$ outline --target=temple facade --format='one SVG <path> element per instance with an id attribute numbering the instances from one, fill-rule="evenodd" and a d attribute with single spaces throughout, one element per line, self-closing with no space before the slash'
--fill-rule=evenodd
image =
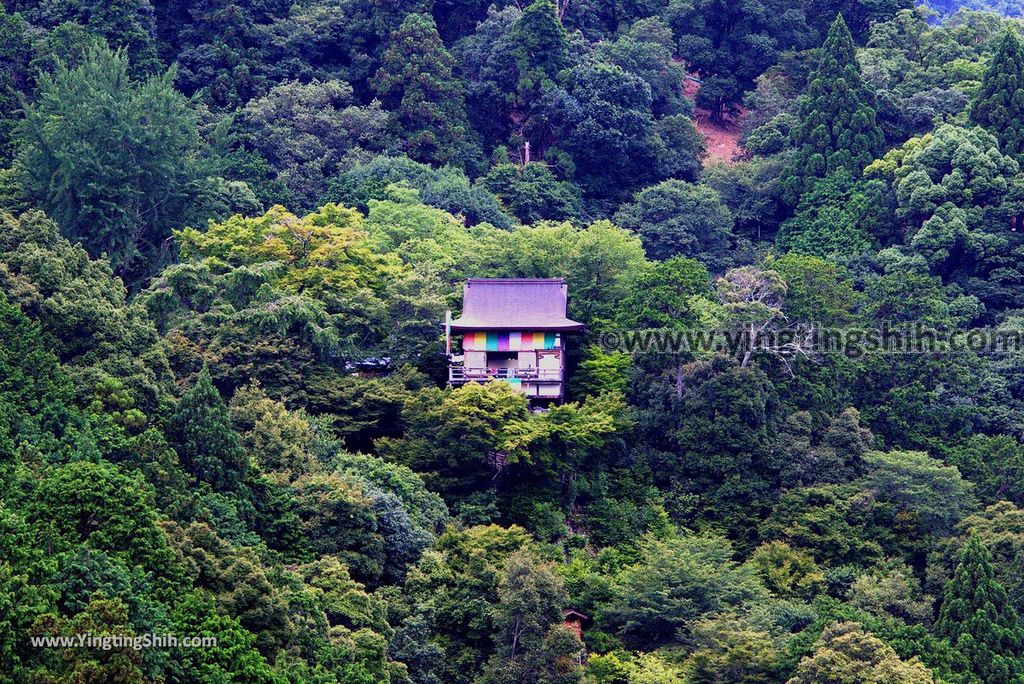
<path id="1" fill-rule="evenodd" d="M 584 329 L 583 325 L 567 318 L 567 287 L 563 279 L 470 279 L 464 286 L 463 311 L 460 317 L 447 321 L 446 331 L 449 360 L 449 385 L 456 386 L 470 382 L 498 380 L 510 383 L 535 403 L 559 401 L 564 397 L 566 334 Z M 452 337 L 461 339 L 461 349 L 453 353 Z"/>

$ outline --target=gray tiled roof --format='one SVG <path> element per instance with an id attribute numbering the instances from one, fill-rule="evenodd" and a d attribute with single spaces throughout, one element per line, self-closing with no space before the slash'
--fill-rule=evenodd
<path id="1" fill-rule="evenodd" d="M 463 315 L 452 322 L 452 331 L 493 330 L 549 331 L 570 331 L 583 329 L 584 325 L 566 318 L 567 300 L 567 287 L 563 279 L 471 279 L 464 285 Z"/>

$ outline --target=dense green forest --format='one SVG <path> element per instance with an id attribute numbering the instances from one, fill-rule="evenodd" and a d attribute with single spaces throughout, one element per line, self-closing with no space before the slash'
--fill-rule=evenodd
<path id="1" fill-rule="evenodd" d="M 1024 356 L 1019 352 L 872 354 L 700 351 L 625 353 L 602 344 L 610 331 L 822 325 L 851 330 L 920 324 L 941 335 L 982 329 L 1024 334 L 1024 47 L 1014 2 L 933 3 L 934 12 L 904 0 L 389 0 L 5 0 L 0 6 L 0 683 L 187 683 L 444 684 L 1007 684 L 1024 682 Z M 448 388 L 443 321 L 469 278 L 565 278 L 571 317 L 588 328 L 569 337 L 568 401 L 537 412 L 505 381 Z M 87 635 L 215 637 L 215 648 L 42 647 L 33 638 Z M 704 131 L 730 125 L 743 151 L 735 160 L 709 157 Z M 562 620 L 567 608 L 582 614 L 582 638 Z"/>

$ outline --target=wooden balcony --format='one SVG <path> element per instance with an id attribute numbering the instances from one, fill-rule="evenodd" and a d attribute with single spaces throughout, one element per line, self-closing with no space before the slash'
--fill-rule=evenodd
<path id="1" fill-rule="evenodd" d="M 469 368 L 461 366 L 449 366 L 449 382 L 453 385 L 471 382 L 482 382 L 493 379 L 502 380 L 516 379 L 525 382 L 545 383 L 550 382 L 562 382 L 563 378 L 561 369 L 521 368 Z"/>

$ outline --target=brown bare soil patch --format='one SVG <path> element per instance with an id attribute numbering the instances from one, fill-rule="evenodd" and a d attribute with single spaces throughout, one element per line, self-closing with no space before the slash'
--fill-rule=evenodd
<path id="1" fill-rule="evenodd" d="M 741 130 L 737 121 L 742 112 L 738 112 L 734 117 L 727 116 L 725 121 L 717 122 L 713 121 L 708 111 L 696 107 L 694 116 L 697 127 L 705 138 L 707 149 L 707 156 L 704 161 L 705 165 L 714 162 L 735 163 L 743 154 L 743 150 L 740 144 Z M 701 85 L 694 80 L 688 79 L 684 81 L 683 93 L 688 99 L 694 100 Z"/>

